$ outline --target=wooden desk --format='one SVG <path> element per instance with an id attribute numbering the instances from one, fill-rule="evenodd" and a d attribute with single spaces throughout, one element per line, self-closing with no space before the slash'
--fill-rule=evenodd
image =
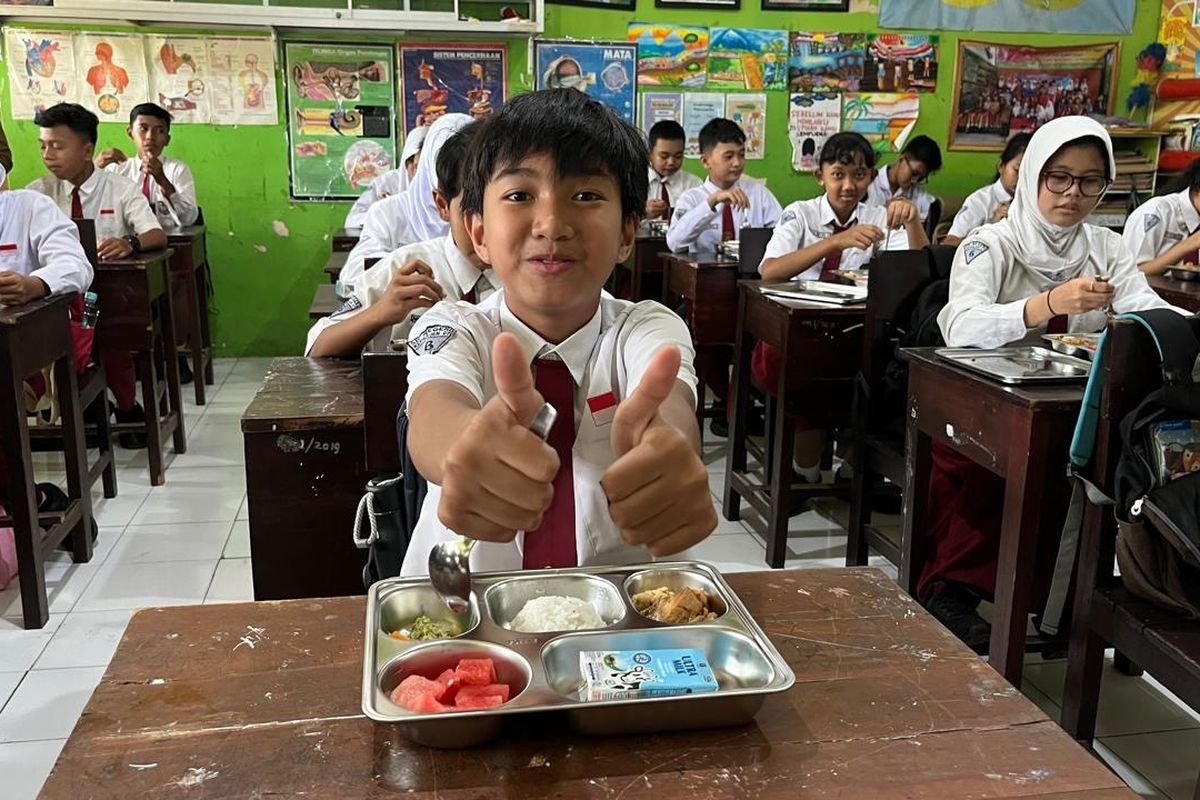
<path id="1" fill-rule="evenodd" d="M 1014 685 L 1020 685 L 1042 511 L 1057 486 L 1060 492 L 1066 492 L 1065 472 L 1070 441 L 1082 400 L 1083 384 L 1036 387 L 1009 387 L 954 367 L 934 355 L 934 348 L 910 349 L 906 443 L 906 485 L 899 583 L 912 594 L 925 564 L 921 544 L 929 524 L 928 491 L 931 463 L 930 449 L 933 442 L 952 448 L 1006 480 L 1006 485 L 989 662 Z"/>
<path id="2" fill-rule="evenodd" d="M 364 422 L 363 427 L 366 469 L 372 475 L 394 475 L 400 472 L 401 464 L 396 431 L 396 418 L 407 394 L 407 350 L 388 352 L 365 352 L 362 357 L 362 375 L 364 406 Z"/>
<path id="3" fill-rule="evenodd" d="M 644 300 L 659 300 L 662 295 L 662 262 L 659 255 L 668 251 L 665 238 L 658 236 L 640 236 L 636 239 L 633 252 L 626 261 L 618 264 L 614 278 L 617 296 L 637 302 Z"/>
<path id="4" fill-rule="evenodd" d="M 349 251 L 334 251 L 327 260 L 323 270 L 329 278 L 329 284 L 336 284 L 338 278 L 348 259 Z"/>
<path id="5" fill-rule="evenodd" d="M 333 252 L 350 252 L 358 242 L 360 238 L 362 229 L 360 226 L 353 228 L 340 228 L 332 235 L 331 248 Z"/>
<path id="6" fill-rule="evenodd" d="M 196 225 L 167 231 L 168 246 L 174 251 L 170 261 L 176 330 L 180 345 L 186 344 L 191 359 L 196 405 L 206 405 L 205 387 L 214 383 L 212 364 L 212 349 L 208 302 L 208 277 L 204 225 Z"/>
<path id="7" fill-rule="evenodd" d="M 291 358 L 276 358 L 268 370 L 263 385 L 242 416 L 241 425 L 245 444 L 248 505 L 255 598 L 259 600 L 329 596 L 363 593 L 362 572 L 366 556 L 351 541 L 355 512 L 369 475 L 365 469 L 363 427 L 363 396 L 361 370 L 358 360 Z"/>
<path id="8" fill-rule="evenodd" d="M 336 296 L 335 287 L 331 284 L 317 284 L 309 311 L 309 318 L 315 320 L 330 316 L 344 302 Z"/>
<path id="9" fill-rule="evenodd" d="M 865 305 L 842 307 L 773 298 L 758 291 L 761 281 L 740 282 L 737 341 L 734 356 L 731 419 L 723 511 L 729 521 L 741 518 L 741 499 L 749 505 L 748 523 L 766 539 L 767 563 L 776 569 L 786 564 L 788 520 L 806 497 L 831 494 L 829 485 L 793 483 L 794 424 L 802 416 L 814 430 L 849 426 L 855 379 L 861 360 Z M 768 456 L 758 470 L 747 469 L 747 418 L 750 407 L 751 357 L 756 339 L 778 348 L 783 365 L 773 401 L 774 415 L 768 422 Z"/>
<path id="10" fill-rule="evenodd" d="M 754 722 L 739 727 L 641 736 L 584 737 L 569 731 L 560 716 L 526 716 L 501 739 L 469 750 L 434 750 L 410 744 L 393 726 L 371 723 L 361 713 L 363 598 L 143 609 L 136 613 L 43 789 L 41 800 L 70 800 L 100 793 L 113 798 L 300 797 L 377 800 L 404 795 L 422 800 L 577 798 L 581 800 L 809 799 L 934 800 L 994 797 L 1052 800 L 1138 800 L 1122 781 L 945 631 L 878 570 L 858 568 L 734 574 L 728 580 L 798 675 L 791 691 L 769 697 Z"/>
<path id="11" fill-rule="evenodd" d="M 49 615 L 45 583 L 44 560 L 65 537 L 74 531 L 72 559 L 76 563 L 90 561 L 92 554 L 91 528 L 92 514 L 90 490 L 85 487 L 86 455 L 82 414 L 77 388 L 73 342 L 69 324 L 69 307 L 76 295 L 72 293 L 37 300 L 22 306 L 0 306 L 0 373 L 6 377 L 0 384 L 0 449 L 7 467 L 7 485 L 3 485 L 6 506 L 15 540 L 25 628 L 44 628 Z M 36 485 L 24 393 L 25 378 L 52 364 L 62 419 L 62 437 L 69 505 L 44 528 L 38 514 Z"/>
<path id="12" fill-rule="evenodd" d="M 151 484 L 156 486 L 165 483 L 165 467 L 162 451 L 165 438 L 172 435 L 175 454 L 186 453 L 186 437 L 182 407 L 171 284 L 168 272 L 168 262 L 174 252 L 170 249 L 140 253 L 127 259 L 102 261 L 96 265 L 92 288 L 97 293 L 100 312 L 96 333 L 103 346 L 132 351 L 137 354 L 138 372 L 147 421 L 144 426 L 134 423 L 114 424 L 115 431 L 145 432 L 147 438 L 148 460 Z M 160 385 L 158 367 L 160 357 L 164 363 L 166 375 L 165 386 Z"/>
<path id="13" fill-rule="evenodd" d="M 1163 299 L 1175 306 L 1194 312 L 1200 311 L 1200 280 L 1185 281 L 1163 275 L 1147 277 L 1148 283 Z"/>

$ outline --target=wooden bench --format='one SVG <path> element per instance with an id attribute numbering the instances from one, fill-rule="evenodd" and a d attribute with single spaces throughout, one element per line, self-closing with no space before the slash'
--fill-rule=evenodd
<path id="1" fill-rule="evenodd" d="M 309 319 L 315 320 L 330 316 L 339 308 L 343 301 L 337 297 L 334 286 L 330 284 L 318 284 L 315 289 L 313 299 L 309 311 Z"/>
<path id="2" fill-rule="evenodd" d="M 173 251 L 170 266 L 178 345 L 187 347 L 184 352 L 191 360 L 196 405 L 206 404 L 206 386 L 215 383 L 212 371 L 212 346 L 209 325 L 208 285 L 206 245 L 206 228 L 201 224 L 167 231 L 168 245 Z"/>

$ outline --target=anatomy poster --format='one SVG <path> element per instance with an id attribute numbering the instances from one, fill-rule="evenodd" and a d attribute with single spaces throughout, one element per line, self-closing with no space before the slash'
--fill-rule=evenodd
<path id="1" fill-rule="evenodd" d="M 374 179 L 391 168 L 396 158 L 393 48 L 387 45 L 318 44 L 287 42 L 284 48 L 292 197 L 299 199 L 356 198 Z"/>
<path id="2" fill-rule="evenodd" d="M 212 122 L 216 124 L 238 124 L 271 125 L 277 124 L 278 118 L 275 76 L 275 41 L 270 38 L 248 37 L 227 37 L 207 39 L 209 69 L 212 76 L 211 98 Z"/>
<path id="3" fill-rule="evenodd" d="M 555 88 L 576 88 L 613 109 L 632 124 L 635 118 L 636 66 L 637 55 L 636 46 L 622 42 L 578 42 L 536 41 L 535 46 L 535 67 L 536 89 Z"/>
<path id="4" fill-rule="evenodd" d="M 820 151 L 827 139 L 841 129 L 842 99 L 840 93 L 802 93 L 792 94 L 789 99 L 788 135 L 792 146 L 792 168 L 799 171 L 812 171 L 817 168 Z"/>
<path id="5" fill-rule="evenodd" d="M 69 32 L 28 30 L 6 27 L 4 31 L 9 83 L 10 111 L 15 120 L 32 120 L 37 111 L 60 102 L 74 102 L 78 100 L 78 81 L 75 68 L 72 36 Z"/>
<path id="6" fill-rule="evenodd" d="M 102 34 L 78 33 L 74 36 L 76 71 L 81 80 L 79 85 L 80 103 L 97 114 L 101 121 L 127 121 L 128 113 L 132 107 L 144 101 L 149 95 L 149 89 L 142 37 L 135 34 Z"/>
<path id="7" fill-rule="evenodd" d="M 406 134 L 416 127 L 430 124 L 445 113 L 464 113 L 476 118 L 488 116 L 502 105 L 506 96 L 507 64 L 507 46 L 503 44 L 443 44 L 399 44 L 401 63 L 403 121 Z"/>
<path id="8" fill-rule="evenodd" d="M 762 93 L 726 94 L 725 117 L 739 125 L 746 137 L 746 158 L 750 160 L 762 160 L 765 156 L 766 106 L 766 95 Z"/>
<path id="9" fill-rule="evenodd" d="M 199 37 L 149 35 L 144 37 L 146 61 L 149 69 L 150 99 L 171 113 L 175 123 L 207 123 L 211 121 L 211 78 L 209 74 L 206 39 Z"/>
<path id="10" fill-rule="evenodd" d="M 685 145 L 685 157 L 699 158 L 699 133 L 702 127 L 714 118 L 723 117 L 726 112 L 726 95 L 719 93 L 684 93 L 683 98 L 683 125 L 687 138 Z"/>

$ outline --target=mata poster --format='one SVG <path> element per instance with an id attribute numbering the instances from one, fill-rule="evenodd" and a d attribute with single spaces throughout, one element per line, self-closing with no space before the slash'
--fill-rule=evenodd
<path id="1" fill-rule="evenodd" d="M 967 3 L 962 0 L 880 0 L 879 27 L 921 30 L 957 30 L 997 32 L 1051 31 L 1059 33 L 1130 34 L 1137 0 L 971 0 Z M 1142 0 L 1147 5 L 1160 5 Z"/>
<path id="2" fill-rule="evenodd" d="M 278 112 L 275 77 L 275 39 L 252 37 L 214 37 L 207 40 L 208 63 L 211 77 L 211 107 L 212 123 L 219 124 L 275 125 L 278 121 Z"/>
<path id="3" fill-rule="evenodd" d="M 396 157 L 396 88 L 392 46 L 381 46 L 287 42 L 284 49 L 292 198 L 304 199 L 356 198 L 375 178 L 393 167 Z"/>
<path id="4" fill-rule="evenodd" d="M 405 134 L 422 125 L 428 125 L 446 113 L 464 113 L 476 118 L 486 117 L 502 105 L 506 97 L 507 79 L 507 46 L 502 44 L 462 44 L 413 43 L 399 45 L 402 88 L 402 112 Z"/>
<path id="5" fill-rule="evenodd" d="M 76 70 L 81 82 L 79 86 L 79 102 L 97 115 L 101 121 L 127 122 L 129 110 L 149 97 L 149 85 L 142 39 L 140 35 L 111 33 L 103 34 L 77 33 L 74 38 Z"/>
<path id="6" fill-rule="evenodd" d="M 11 113 L 14 119 L 31 121 L 38 111 L 61 102 L 76 102 L 78 98 L 78 77 L 75 67 L 73 38 L 70 32 L 30 30 L 6 27 L 4 31 Z"/>
<path id="7" fill-rule="evenodd" d="M 826 140 L 841 129 L 842 98 L 839 93 L 797 93 L 789 96 L 788 136 L 792 146 L 792 167 L 799 171 L 812 171 L 817 168 L 819 154 Z"/>
<path id="8" fill-rule="evenodd" d="M 788 62 L 788 33 L 784 30 L 737 28 L 718 28 L 711 29 L 708 54 L 706 87 L 710 89 L 763 90 L 781 90 L 786 87 Z"/>
<path id="9" fill-rule="evenodd" d="M 704 87 L 707 80 L 706 70 L 709 44 L 709 28 L 700 26 L 680 26 L 661 23 L 629 23 L 627 39 L 636 45 L 638 57 L 637 74 L 639 86 L 665 86 L 697 88 Z"/>
<path id="10" fill-rule="evenodd" d="M 614 109 L 630 123 L 634 123 L 636 107 L 636 72 L 637 50 L 635 45 L 623 42 L 576 42 L 536 41 L 535 46 L 535 65 L 536 89 L 557 88 L 575 88 Z"/>
<path id="11" fill-rule="evenodd" d="M 685 157 L 695 158 L 700 156 L 699 141 L 699 133 L 702 127 L 712 119 L 725 116 L 726 110 L 726 95 L 719 93 L 684 93 L 683 98 L 683 125 L 687 138 L 685 144 Z"/>
<path id="12" fill-rule="evenodd" d="M 150 98 L 173 115 L 175 123 L 206 123 L 211 121 L 211 81 L 205 39 L 201 37 L 148 35 L 143 37 L 149 73 Z"/>
<path id="13" fill-rule="evenodd" d="M 663 120 L 670 120 L 683 125 L 683 93 L 641 92 L 639 96 L 640 104 L 640 121 L 641 129 L 648 134 L 649 130 L 656 123 Z"/>
<path id="14" fill-rule="evenodd" d="M 915 92 L 902 93 L 847 93 L 843 101 L 844 130 L 860 133 L 872 143 L 877 153 L 899 152 L 916 122 L 919 114 L 919 95 Z"/>
<path id="15" fill-rule="evenodd" d="M 746 137 L 746 158 L 752 160 L 762 160 L 765 156 L 765 144 L 767 111 L 766 94 L 762 93 L 726 94 L 725 117 L 739 125 Z"/>
<path id="16" fill-rule="evenodd" d="M 870 35 L 866 51 L 860 90 L 870 92 L 906 92 L 912 90 L 933 92 L 936 88 L 938 68 L 937 53 L 937 37 L 920 34 L 885 33 Z"/>
<path id="17" fill-rule="evenodd" d="M 791 32 L 788 72 L 788 87 L 791 92 L 818 91 L 858 91 L 861 83 L 866 43 L 865 34 L 855 34 Z"/>

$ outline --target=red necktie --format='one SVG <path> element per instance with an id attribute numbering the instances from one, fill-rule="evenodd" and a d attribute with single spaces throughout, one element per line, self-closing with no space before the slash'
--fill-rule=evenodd
<path id="1" fill-rule="evenodd" d="M 554 359 L 536 359 L 535 364 L 535 387 L 555 409 L 558 415 L 547 440 L 560 457 L 560 468 L 553 481 L 553 500 L 544 515 L 541 525 L 535 530 L 526 532 L 524 540 L 523 569 L 570 567 L 577 565 L 573 479 L 573 448 L 575 436 L 574 382 L 568 367 L 563 361 Z"/>
<path id="2" fill-rule="evenodd" d="M 732 205 L 728 202 L 723 203 L 722 220 L 722 241 L 730 241 L 736 239 L 736 230 L 734 224 Z"/>
<path id="3" fill-rule="evenodd" d="M 840 267 L 843 250 L 837 250 L 827 255 L 822 264 L 819 281 L 832 282 L 836 281 L 836 277 L 834 274 Z M 848 225 L 843 226 L 836 223 L 832 225 L 832 231 L 831 236 L 839 234 L 851 227 Z"/>
<path id="4" fill-rule="evenodd" d="M 71 215 L 73 219 L 80 219 L 84 218 L 79 187 L 74 187 L 71 193 Z"/>
<path id="5" fill-rule="evenodd" d="M 670 199 L 666 183 L 665 181 L 661 183 L 661 191 L 660 198 L 664 205 L 665 206 L 661 216 L 662 219 L 669 219 L 670 211 Z"/>
<path id="6" fill-rule="evenodd" d="M 149 203 L 151 200 L 151 195 L 150 176 L 145 174 L 142 184 L 142 192 Z"/>

